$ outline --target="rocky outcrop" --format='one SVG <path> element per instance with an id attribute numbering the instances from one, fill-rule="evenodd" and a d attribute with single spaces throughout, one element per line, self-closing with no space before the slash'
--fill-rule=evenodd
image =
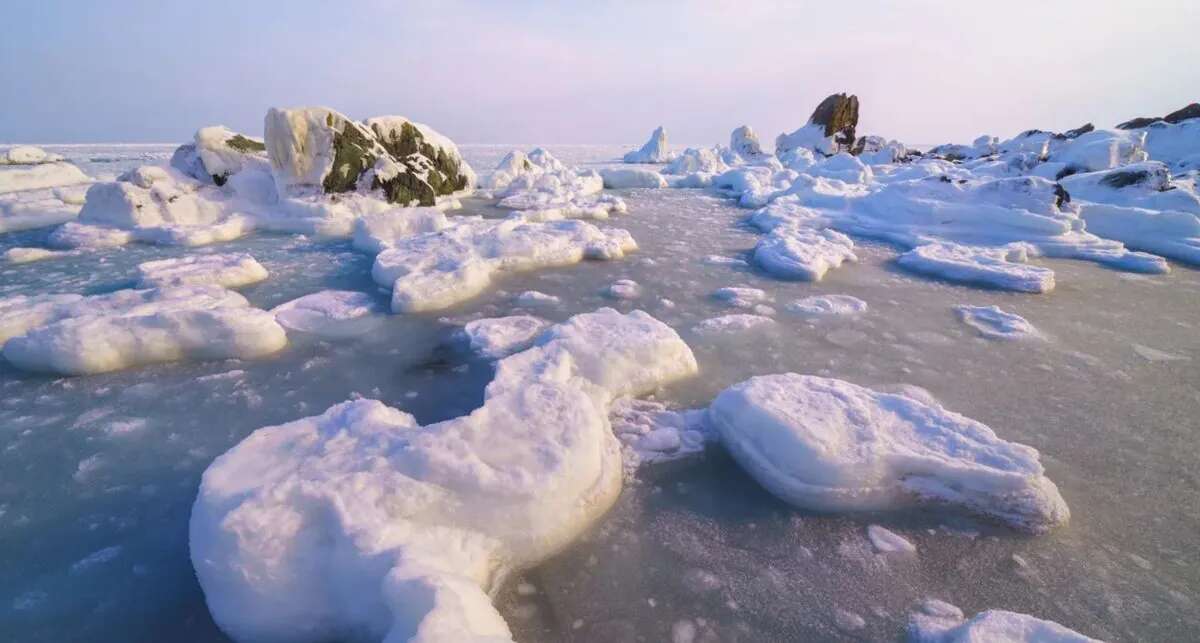
<path id="1" fill-rule="evenodd" d="M 1090 122 L 1080 127 L 1072 129 L 1057 135 L 1056 138 L 1065 139 L 1073 139 L 1085 134 L 1089 133 L 1095 130 L 1095 126 Z"/>
<path id="2" fill-rule="evenodd" d="M 240 171 L 247 165 L 253 163 L 263 164 L 267 159 L 265 144 L 261 141 L 235 132 L 223 126 L 204 127 L 197 131 L 192 143 L 185 144 L 176 149 L 171 160 L 171 166 L 196 180 L 220 186 L 224 185 L 230 176 Z"/>
<path id="3" fill-rule="evenodd" d="M 856 141 L 856 130 L 859 113 L 859 102 L 856 96 L 841 93 L 831 95 L 822 101 L 814 111 L 805 126 L 789 134 L 781 134 L 776 140 L 776 154 L 781 156 L 798 148 L 805 148 L 829 156 L 845 151 L 851 151 Z"/>
<path id="4" fill-rule="evenodd" d="M 1141 117 L 1132 119 L 1115 126 L 1119 129 L 1125 130 L 1142 128 L 1159 121 L 1164 121 L 1168 123 L 1175 124 L 1185 120 L 1196 118 L 1200 118 L 1200 103 L 1192 103 L 1182 108 L 1172 112 L 1162 117 Z"/>
<path id="5" fill-rule="evenodd" d="M 451 141 L 428 126 L 397 116 L 378 117 L 359 123 L 327 107 L 288 109 L 270 109 L 265 122 L 267 152 L 279 192 L 286 195 L 302 195 L 316 192 L 331 194 L 362 190 L 378 190 L 391 203 L 433 206 L 437 197 L 455 193 L 471 187 L 476 177 Z"/>

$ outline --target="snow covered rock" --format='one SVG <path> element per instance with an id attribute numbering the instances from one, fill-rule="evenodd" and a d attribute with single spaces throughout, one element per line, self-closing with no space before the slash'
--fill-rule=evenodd
<path id="1" fill-rule="evenodd" d="M 171 158 L 171 166 L 188 176 L 199 181 L 222 186 L 234 175 L 248 165 L 267 166 L 266 146 L 262 141 L 239 134 L 223 126 L 210 126 L 196 131 L 193 142 L 178 147 Z"/>
<path id="2" fill-rule="evenodd" d="M 509 641 L 512 634 L 488 598 L 510 573 L 532 566 L 563 548 L 610 508 L 621 490 L 621 452 L 608 418 L 608 406 L 617 397 L 649 393 L 666 382 L 696 373 L 696 359 L 672 329 L 639 311 L 624 315 L 605 309 L 575 317 L 544 332 L 532 348 L 499 361 L 481 407 L 468 415 L 422 427 L 411 415 L 369 399 L 338 404 L 321 415 L 258 430 L 213 462 L 203 477 L 190 522 L 191 559 L 215 622 L 235 640 L 327 641 L 332 640 Z"/>
<path id="3" fill-rule="evenodd" d="M 1044 293 L 1053 290 L 1055 283 L 1053 271 L 1047 268 L 1027 264 L 1030 249 L 1023 244 L 1011 244 L 999 247 L 968 246 L 951 243 L 928 243 L 903 254 L 897 260 L 898 265 L 908 270 L 957 282 L 985 285 L 1000 289 L 1034 293 Z"/>
<path id="4" fill-rule="evenodd" d="M 960 609 L 946 602 L 928 598 L 909 618 L 909 640 L 913 643 L 961 643 L 976 642 L 1031 643 L 1102 643 L 1051 621 L 1043 620 L 1029 615 L 1002 610 L 990 610 L 982 612 L 967 621 Z"/>
<path id="5" fill-rule="evenodd" d="M 1172 124 L 1176 124 L 1187 120 L 1200 118 L 1200 103 L 1192 103 L 1180 109 L 1170 113 L 1162 117 L 1143 117 L 1135 118 L 1117 125 L 1115 128 L 1123 130 L 1140 129 L 1159 122 L 1164 122 Z"/>
<path id="6" fill-rule="evenodd" d="M 1004 340 L 1035 338 L 1042 338 L 1041 334 L 1034 326 L 1021 316 L 1003 311 L 997 306 L 981 306 L 959 305 L 954 308 L 960 320 L 965 324 L 973 328 L 985 337 Z"/>
<path id="7" fill-rule="evenodd" d="M 376 299 L 367 293 L 352 291 L 324 290 L 294 299 L 277 306 L 270 311 L 278 323 L 286 329 L 328 336 L 356 335 L 371 329 L 372 325 L 359 322 L 383 312 Z"/>
<path id="8" fill-rule="evenodd" d="M 1026 531 L 1041 533 L 1068 521 L 1069 512 L 1055 485 L 1045 477 L 1036 449 L 999 439 L 988 426 L 955 413 L 903 396 L 876 392 L 844 381 L 791 373 L 756 377 L 726 389 L 710 404 L 709 417 L 727 448 L 743 468 L 772 493 L 797 506 L 828 511 L 881 510 L 925 502 L 960 506 Z"/>
<path id="9" fill-rule="evenodd" d="M 237 288 L 265 280 L 269 276 L 266 269 L 249 254 L 239 253 L 235 254 L 210 254 L 194 255 L 144 262 L 138 265 L 139 279 L 138 288 L 214 285 L 229 288 Z"/>
<path id="10" fill-rule="evenodd" d="M 644 163 L 651 164 L 666 163 L 671 160 L 671 155 L 668 149 L 667 136 L 663 127 L 659 126 L 652 133 L 646 144 L 637 151 L 632 151 L 624 155 L 623 159 L 624 163 Z"/>
<path id="11" fill-rule="evenodd" d="M 124 290 L 102 295 L 48 295 L 0 299 L 0 340 L 5 358 L 20 369 L 75 375 L 99 373 L 147 364 L 190 359 L 256 358 L 279 351 L 287 342 L 286 334 L 269 313 L 250 307 L 243 297 L 226 289 L 211 287 L 183 287 L 142 290 Z"/>
<path id="12" fill-rule="evenodd" d="M 47 163 L 55 163 L 63 160 L 62 155 L 52 154 L 38 147 L 24 145 L 26 146 L 15 146 L 0 154 L 0 166 L 5 165 L 33 165 Z"/>
<path id="13" fill-rule="evenodd" d="M 845 261 L 857 261 L 852 240 L 842 233 L 828 229 L 818 229 L 791 225 L 777 227 L 756 244 L 753 256 L 755 263 L 769 273 L 780 278 L 819 281 L 829 269 L 838 267 Z"/>
<path id="14" fill-rule="evenodd" d="M 451 141 L 427 126 L 398 116 L 375 117 L 359 124 L 332 109 L 316 107 L 288 109 L 271 108 L 265 119 L 266 145 L 279 193 L 283 195 L 331 194 L 363 190 L 379 191 L 388 202 L 404 205 L 433 206 L 437 198 L 467 189 L 474 184 L 475 176 Z"/>
<path id="15" fill-rule="evenodd" d="M 623 229 L 602 229 L 582 221 L 529 222 L 519 218 L 501 220 L 464 220 L 437 232 L 419 234 L 398 239 L 392 247 L 384 250 L 376 257 L 371 276 L 382 286 L 392 288 L 392 312 L 407 313 L 442 309 L 476 296 L 489 286 L 494 275 L 506 271 L 523 271 L 574 264 L 584 259 L 618 259 L 637 248 L 632 236 Z"/>
<path id="16" fill-rule="evenodd" d="M 607 168 L 599 170 L 606 188 L 611 189 L 644 188 L 663 188 L 668 186 L 661 173 L 655 171 L 635 168 Z"/>
<path id="17" fill-rule="evenodd" d="M 855 134 L 859 113 L 859 102 L 856 96 L 842 93 L 829 96 L 821 102 L 813 112 L 805 126 L 789 134 L 781 134 L 777 137 L 775 153 L 780 157 L 797 148 L 805 148 L 829 157 L 840 151 L 850 151 L 856 140 Z"/>
<path id="18" fill-rule="evenodd" d="M 467 323 L 461 332 L 472 351 L 487 359 L 500 359 L 529 348 L 537 337 L 551 324 L 546 320 L 528 315 L 516 315 L 507 317 L 479 319 Z"/>
<path id="19" fill-rule="evenodd" d="M 785 309 L 789 312 L 807 316 L 850 316 L 865 313 L 868 309 L 868 304 L 860 299 L 849 295 L 833 294 L 835 295 L 812 296 L 797 300 L 786 305 Z"/>
<path id="20" fill-rule="evenodd" d="M 730 150 L 744 159 L 752 159 L 764 154 L 761 145 L 757 136 L 750 126 L 744 125 L 732 130 L 730 137 Z"/>

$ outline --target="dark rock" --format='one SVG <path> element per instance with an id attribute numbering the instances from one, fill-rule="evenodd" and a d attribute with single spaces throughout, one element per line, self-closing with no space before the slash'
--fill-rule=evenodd
<path id="1" fill-rule="evenodd" d="M 1093 123 L 1089 123 L 1077 128 L 1066 131 L 1059 135 L 1062 139 L 1073 139 L 1095 130 Z"/>
<path id="2" fill-rule="evenodd" d="M 1156 122 L 1163 121 L 1174 124 L 1190 119 L 1196 118 L 1200 118 L 1200 103 L 1192 103 L 1182 108 L 1170 113 L 1163 117 L 1143 117 L 1135 118 L 1117 125 L 1116 128 L 1125 130 L 1142 128 L 1150 125 Z"/>
<path id="3" fill-rule="evenodd" d="M 1061 208 L 1065 203 L 1070 203 L 1071 199 L 1070 195 L 1062 185 L 1058 183 L 1054 183 L 1054 193 L 1056 198 L 1055 203 L 1056 207 Z"/>
<path id="4" fill-rule="evenodd" d="M 369 131 L 364 127 L 336 113 L 331 113 L 326 116 L 326 124 L 334 131 L 332 168 L 325 178 L 322 187 L 326 193 L 348 192 L 355 189 L 360 176 L 375 165 L 376 160 L 385 153 Z"/>
<path id="5" fill-rule="evenodd" d="M 857 96 L 841 93 L 828 96 L 817 106 L 809 120 L 809 124 L 816 124 L 824 126 L 825 136 L 834 136 L 836 141 L 840 144 L 850 146 L 856 141 L 855 131 L 859 116 L 859 103 Z"/>

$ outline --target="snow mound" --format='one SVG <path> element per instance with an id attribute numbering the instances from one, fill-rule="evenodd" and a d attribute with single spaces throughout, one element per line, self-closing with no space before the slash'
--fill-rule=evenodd
<path id="1" fill-rule="evenodd" d="M 374 297 L 367 293 L 352 291 L 324 290 L 294 299 L 277 306 L 270 311 L 275 317 L 276 321 L 286 329 L 326 336 L 356 335 L 371 329 L 372 324 L 361 322 L 382 312 L 381 308 Z"/>
<path id="2" fill-rule="evenodd" d="M 909 628 L 909 640 L 913 643 L 963 643 L 979 641 L 1014 643 L 1101 643 L 1096 640 L 1069 629 L 1057 623 L 1037 618 L 1029 615 L 1001 610 L 990 610 L 982 612 L 967 621 L 960 609 L 946 602 L 934 599 L 926 599 L 918 610 L 910 615 Z"/>
<path id="3" fill-rule="evenodd" d="M 777 227 L 759 241 L 755 248 L 753 256 L 755 263 L 770 274 L 780 278 L 818 281 L 831 269 L 838 267 L 845 261 L 857 261 L 852 240 L 842 233 L 828 229 L 817 229 L 793 225 Z"/>
<path id="4" fill-rule="evenodd" d="M 730 140 L 730 150 L 744 159 L 753 159 L 764 154 L 759 139 L 751 127 L 747 125 L 743 125 L 731 131 Z"/>
<path id="5" fill-rule="evenodd" d="M 709 417 L 727 448 L 742 467 L 772 493 L 797 506 L 826 511 L 881 510 L 925 502 L 957 505 L 1026 531 L 1041 533 L 1066 522 L 1070 514 L 1055 485 L 1045 477 L 1038 452 L 1030 447 L 1000 440 L 988 426 L 947 410 L 899 395 L 879 393 L 844 381 L 790 373 L 753 378 L 724 390 L 710 406 Z"/>
<path id="6" fill-rule="evenodd" d="M 461 332 L 472 351 L 488 359 L 499 359 L 529 348 L 537 337 L 551 324 L 546 320 L 528 315 L 516 315 L 507 317 L 479 319 L 467 323 Z"/>
<path id="7" fill-rule="evenodd" d="M 703 320 L 692 327 L 693 332 L 704 335 L 746 332 L 774 325 L 775 321 L 769 317 L 760 315 L 748 314 L 731 314 Z"/>
<path id="8" fill-rule="evenodd" d="M 519 211 L 528 220 L 542 221 L 569 218 L 583 218 L 606 219 L 613 213 L 622 213 L 627 210 L 624 201 L 615 196 L 601 193 L 604 187 L 604 179 L 594 171 L 583 172 L 566 166 L 549 152 L 538 147 L 527 155 L 517 150 L 510 152 L 483 183 L 484 196 L 500 198 L 498 206 Z"/>
<path id="9" fill-rule="evenodd" d="M 667 138 L 664 128 L 660 125 L 652 133 L 646 144 L 637 151 L 632 151 L 624 155 L 623 159 L 624 163 L 645 163 L 649 164 L 666 163 L 671 161 L 672 157 L 668 149 Z"/>
<path id="10" fill-rule="evenodd" d="M 145 288 L 176 286 L 189 286 L 214 285 L 226 288 L 237 288 L 263 281 L 269 276 L 267 270 L 249 254 L 239 253 L 237 254 L 210 254 L 186 256 L 145 262 L 138 265 L 139 278 L 138 287 Z"/>
<path id="11" fill-rule="evenodd" d="M 255 358 L 279 351 L 288 342 L 284 331 L 269 313 L 250 307 L 247 301 L 236 293 L 217 287 L 181 287 L 143 290 L 124 290 L 95 296 L 59 295 L 20 296 L 0 299 L 0 341 L 4 341 L 3 354 L 12 364 L 22 369 L 73 375 L 99 373 L 153 363 L 193 359 Z"/>
<path id="12" fill-rule="evenodd" d="M 436 208 L 426 207 L 393 209 L 364 216 L 356 220 L 352 238 L 352 245 L 357 249 L 370 254 L 376 254 L 387 248 L 393 247 L 399 239 L 421 233 L 434 232 L 447 228 L 451 225 L 444 212 Z"/>
<path id="13" fill-rule="evenodd" d="M 813 296 L 804 298 L 791 302 L 784 307 L 787 311 L 797 314 L 809 316 L 849 316 L 865 313 L 868 309 L 868 305 L 865 301 L 849 295 L 833 294 L 835 295 Z"/>
<path id="14" fill-rule="evenodd" d="M 91 179 L 73 164 L 56 162 L 36 165 L 0 166 L 0 233 L 11 232 L 61 224 L 78 216 L 83 200 L 83 193 Z"/>
<path id="15" fill-rule="evenodd" d="M 376 282 L 393 290 L 392 309 L 396 313 L 418 312 L 442 309 L 476 296 L 487 288 L 496 274 L 507 271 L 523 271 L 574 264 L 584 259 L 617 259 L 638 248 L 632 236 L 623 229 L 602 229 L 582 221 L 528 222 L 518 217 L 502 220 L 465 220 L 438 232 L 420 234 L 398 239 L 394 246 L 381 252 L 375 260 L 371 274 Z"/>
<path id="16" fill-rule="evenodd" d="M 667 188 L 667 182 L 659 172 L 637 168 L 606 168 L 599 171 L 605 188 L 612 189 L 643 188 Z"/>
<path id="17" fill-rule="evenodd" d="M 989 338 L 1010 340 L 1014 339 L 1041 338 L 1041 334 L 1034 326 L 1021 316 L 1003 311 L 997 306 L 982 306 L 960 305 L 955 307 L 955 311 L 962 322 L 978 331 L 982 335 Z"/>
<path id="18" fill-rule="evenodd" d="M 1030 248 L 1024 244 L 1011 244 L 1000 247 L 965 246 L 953 243 L 928 243 L 903 254 L 897 260 L 898 265 L 911 271 L 934 276 L 957 282 L 985 285 L 1000 289 L 1034 293 L 1044 293 L 1053 290 L 1055 284 L 1053 271 L 1047 268 L 1027 264 Z"/>
<path id="19" fill-rule="evenodd" d="M 621 451 L 608 419 L 609 402 L 620 396 L 645 394 L 669 381 L 696 373 L 696 362 L 686 344 L 668 327 L 639 310 L 626 315 L 606 309 L 576 316 L 543 332 L 532 348 L 499 361 L 481 407 L 468 415 L 422 427 L 410 415 L 370 399 L 337 404 L 321 415 L 259 430 L 215 460 L 204 474 L 190 521 L 190 556 L 216 623 L 237 640 L 327 641 L 336 640 L 508 641 L 511 633 L 488 599 L 508 574 L 535 564 L 565 547 L 614 503 L 622 485 Z"/>

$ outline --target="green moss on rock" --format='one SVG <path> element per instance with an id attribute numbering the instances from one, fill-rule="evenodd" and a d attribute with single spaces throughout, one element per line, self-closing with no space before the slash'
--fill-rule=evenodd
<path id="1" fill-rule="evenodd" d="M 361 175 L 373 167 L 381 152 L 376 142 L 369 132 L 355 123 L 330 114 L 327 118 L 327 123 L 335 132 L 333 140 L 333 165 L 323 182 L 323 188 L 326 193 L 348 192 L 354 190 Z"/>

